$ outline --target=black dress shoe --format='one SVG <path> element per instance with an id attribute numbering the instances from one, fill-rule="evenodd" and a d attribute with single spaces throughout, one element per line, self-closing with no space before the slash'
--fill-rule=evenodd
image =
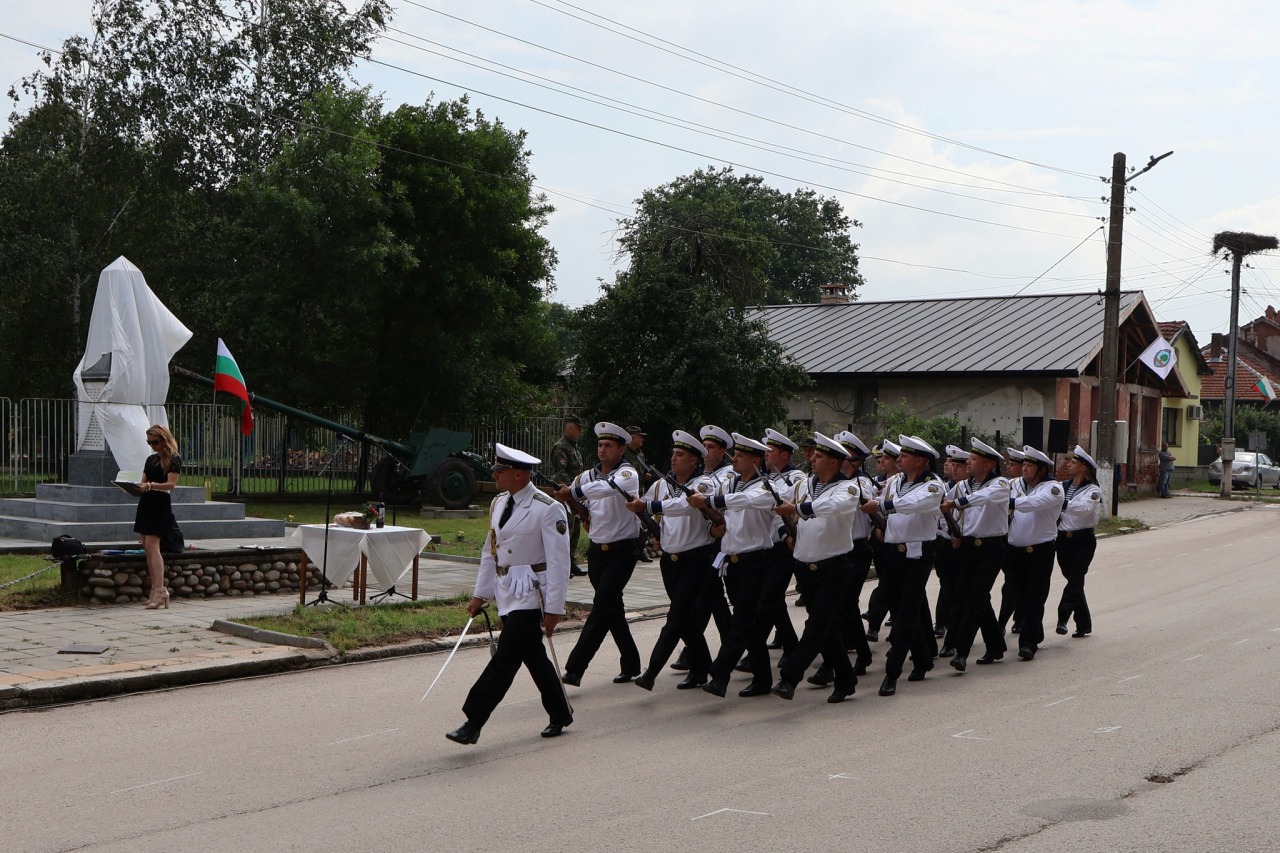
<path id="1" fill-rule="evenodd" d="M 956 651 L 953 647 L 945 646 L 939 650 L 938 657 L 943 658 L 950 658 L 956 656 Z"/>
<path id="2" fill-rule="evenodd" d="M 870 630 L 866 632 L 866 638 L 869 643 L 879 642 L 878 632 Z"/>
<path id="3" fill-rule="evenodd" d="M 928 670 L 913 669 L 908 676 L 908 682 L 914 682 L 923 681 L 925 678 Z"/>
<path id="4" fill-rule="evenodd" d="M 897 678 L 886 675 L 879 689 L 879 695 L 883 697 L 892 696 L 896 694 L 896 686 Z"/>
<path id="5" fill-rule="evenodd" d="M 844 689 L 840 688 L 835 688 L 826 701 L 830 704 L 837 704 L 842 702 L 855 693 L 853 688 Z"/>
<path id="6" fill-rule="evenodd" d="M 654 676 L 647 672 L 633 678 L 632 683 L 637 686 L 648 691 L 652 691 L 655 683 Z"/>
<path id="7" fill-rule="evenodd" d="M 748 698 L 757 696 L 768 695 L 771 691 L 771 686 L 766 683 L 753 682 L 738 692 L 739 698 Z"/>
<path id="8" fill-rule="evenodd" d="M 574 721 L 571 717 L 568 720 L 557 723 L 551 723 L 541 731 L 541 737 L 546 738 L 556 737 L 562 734 L 564 729 Z"/>
<path id="9" fill-rule="evenodd" d="M 622 684 L 630 682 L 639 675 L 635 673 L 631 673 L 621 672 L 613 678 L 613 683 L 618 684 Z"/>
<path id="10" fill-rule="evenodd" d="M 712 680 L 701 686 L 703 691 L 721 698 L 726 697 L 727 687 L 725 683 L 716 680 Z"/>
<path id="11" fill-rule="evenodd" d="M 1066 635 L 1068 632 L 1067 622 L 1058 622 L 1055 629 L 1056 634 L 1061 635 Z"/>
<path id="12" fill-rule="evenodd" d="M 1025 647 L 1021 647 L 1018 652 L 1018 657 L 1024 661 L 1030 661 L 1034 658 L 1036 651 L 1035 649 Z"/>
<path id="13" fill-rule="evenodd" d="M 445 736 L 448 739 L 459 744 L 470 745 L 477 743 L 481 729 L 468 721 L 453 731 L 447 732 Z"/>
<path id="14" fill-rule="evenodd" d="M 1089 630 L 1078 630 L 1072 633 L 1072 638 L 1083 638 L 1089 636 L 1091 633 L 1091 629 Z"/>
<path id="15" fill-rule="evenodd" d="M 959 672 L 965 672 L 967 668 L 967 659 L 963 656 L 957 654 L 951 659 L 950 664 L 953 668 Z"/>
<path id="16" fill-rule="evenodd" d="M 886 619 L 882 626 L 886 627 L 892 627 L 894 619 L 891 617 Z"/>
<path id="17" fill-rule="evenodd" d="M 738 672 L 751 673 L 752 671 L 751 659 L 749 654 L 745 654 L 741 660 L 735 665 L 734 670 Z"/>
<path id="18" fill-rule="evenodd" d="M 977 659 L 976 663 L 979 665 L 986 665 L 994 663 L 1003 659 L 1003 653 L 997 653 L 989 652 Z"/>
<path id="19" fill-rule="evenodd" d="M 773 686 L 772 691 L 774 694 L 785 700 L 793 700 L 796 687 L 796 685 L 781 679 L 777 684 Z"/>
<path id="20" fill-rule="evenodd" d="M 807 604 L 803 595 L 798 595 L 796 599 L 793 604 L 793 606 L 800 607 L 806 607 Z"/>
<path id="21" fill-rule="evenodd" d="M 571 577 L 584 577 L 588 575 L 587 571 L 582 569 L 577 566 L 572 566 L 570 572 Z"/>
<path id="22" fill-rule="evenodd" d="M 562 683 L 576 687 L 581 685 L 581 675 L 565 671 L 561 678 Z"/>
<path id="23" fill-rule="evenodd" d="M 783 648 L 783 644 L 775 632 L 773 639 L 766 645 L 769 650 L 779 650 Z"/>
<path id="24" fill-rule="evenodd" d="M 854 675 L 859 677 L 866 675 L 870 662 L 869 660 L 865 661 L 860 660 L 855 662 L 853 669 Z"/>
<path id="25" fill-rule="evenodd" d="M 1010 632 L 1014 634 L 1019 634 L 1021 631 L 1021 626 L 1016 622 L 1010 627 Z"/>
<path id="26" fill-rule="evenodd" d="M 670 668 L 677 671 L 689 671 L 689 664 L 687 659 L 688 653 L 688 647 L 683 647 L 676 661 L 670 665 Z"/>
<path id="27" fill-rule="evenodd" d="M 677 684 L 676 688 L 680 690 L 686 690 L 699 687 L 707 683 L 707 676 L 702 674 L 691 674 Z"/>
<path id="28" fill-rule="evenodd" d="M 824 664 L 818 668 L 813 675 L 806 679 L 807 683 L 815 686 L 822 687 L 830 685 L 834 679 L 833 671 L 830 667 Z"/>
<path id="29" fill-rule="evenodd" d="M 935 638 L 943 638 L 946 633 L 946 626 L 939 624 L 935 624 L 933 631 Z"/>

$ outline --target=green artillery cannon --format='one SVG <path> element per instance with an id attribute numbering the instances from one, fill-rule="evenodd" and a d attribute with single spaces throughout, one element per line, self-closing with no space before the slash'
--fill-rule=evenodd
<path id="1" fill-rule="evenodd" d="M 385 439 L 250 392 L 251 405 L 273 410 L 328 429 L 362 443 L 379 447 L 389 455 L 374 466 L 370 476 L 373 493 L 395 503 L 410 503 L 419 492 L 428 504 L 451 509 L 463 509 L 472 504 L 477 493 L 477 480 L 492 480 L 490 467 L 482 457 L 465 449 L 472 443 L 470 433 L 438 428 L 411 432 L 407 444 Z M 213 388 L 213 380 L 177 366 L 170 366 L 171 375 Z"/>

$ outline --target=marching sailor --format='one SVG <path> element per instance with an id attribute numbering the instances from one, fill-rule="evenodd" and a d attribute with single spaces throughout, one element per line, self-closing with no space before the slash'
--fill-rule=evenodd
<path id="1" fill-rule="evenodd" d="M 812 475 L 797 485 L 794 502 L 788 501 L 773 508 L 778 515 L 796 520 L 796 537 L 793 558 L 798 587 L 805 598 L 808 616 L 802 635 L 793 649 L 781 659 L 779 669 L 779 681 L 773 688 L 774 693 L 787 700 L 793 699 L 797 684 L 819 652 L 834 673 L 835 689 L 827 701 L 837 703 L 852 695 L 857 681 L 837 619 L 837 610 L 849 571 L 848 553 L 853 550 L 852 525 L 861 491 L 841 471 L 842 462 L 850 455 L 839 443 L 819 432 L 814 432 L 815 452 L 811 460 Z"/>
<path id="2" fill-rule="evenodd" d="M 956 598 L 958 619 L 948 633 L 948 645 L 954 646 L 954 656 L 949 664 L 961 673 L 966 670 L 968 657 L 977 632 L 981 630 L 987 652 L 976 663 L 990 664 L 1001 659 L 1008 648 L 991 603 L 991 590 L 1003 567 L 1009 523 L 1008 507 L 1010 494 L 1009 480 L 999 473 L 1000 453 L 980 439 L 971 440 L 972 453 L 966 463 L 968 478 L 962 480 L 950 491 L 941 508 L 962 510 L 960 524 L 962 533 L 959 566 L 956 573 L 954 594 Z"/>
<path id="3" fill-rule="evenodd" d="M 1012 618 L 1011 632 L 1017 635 L 1020 631 L 1019 616 L 1017 609 L 1019 591 L 1016 578 L 1011 577 L 1005 570 L 1001 593 L 1001 600 L 998 617 L 1002 632 Z M 1010 498 L 1016 498 L 1025 495 L 1025 486 L 1022 477 L 1026 455 L 1022 449 L 1007 447 L 1007 469 L 1010 486 Z M 1008 512 L 1011 519 L 1012 510 Z"/>
<path id="4" fill-rule="evenodd" d="M 781 648 L 785 656 L 793 649 L 798 639 L 787 608 L 786 595 L 793 576 L 792 546 L 787 541 L 789 535 L 785 525 L 777 525 L 774 547 L 766 580 L 765 594 L 772 602 L 774 639 L 768 648 Z M 792 465 L 792 456 L 799 448 L 790 438 L 776 430 L 768 428 L 762 442 L 769 448 L 765 459 L 768 478 L 774 491 L 783 501 L 794 500 L 795 489 L 805 480 L 804 472 Z"/>
<path id="5" fill-rule="evenodd" d="M 1063 481 L 1064 499 L 1057 540 L 1057 560 L 1066 583 L 1058 609 L 1056 630 L 1057 634 L 1067 634 L 1067 622 L 1074 614 L 1076 630 L 1071 636 L 1082 639 L 1092 632 L 1092 621 L 1084 591 L 1085 578 L 1096 549 L 1095 529 L 1102 507 L 1100 489 L 1096 482 L 1096 462 L 1078 443 L 1067 463 L 1068 479 Z"/>
<path id="6" fill-rule="evenodd" d="M 956 516 L 963 515 L 963 509 L 944 506 L 940 519 L 935 554 L 935 571 L 939 584 L 933 628 L 935 638 L 943 639 L 943 647 L 939 653 L 941 657 L 951 658 L 955 651 L 945 639 L 948 635 L 948 628 L 956 624 L 959 614 L 955 612 L 961 605 L 954 593 L 960 558 L 961 532 Z M 949 495 L 956 485 L 967 477 L 967 463 L 970 453 L 955 445 L 946 445 L 943 467 L 943 481 Z"/>
<path id="7" fill-rule="evenodd" d="M 627 507 L 638 513 L 646 509 L 660 521 L 661 543 L 660 571 L 670 604 L 666 620 L 652 651 L 647 670 L 633 680 L 636 686 L 652 691 L 657 676 L 670 658 L 678 642 L 683 640 L 688 653 L 689 675 L 676 686 L 682 690 L 700 686 L 707 681 L 711 659 L 704 633 L 714 597 L 724 598 L 719 579 L 712 564 L 719 547 L 710 532 L 711 519 L 688 504 L 687 492 L 713 496 L 718 491 L 715 481 L 700 471 L 704 448 L 698 439 L 686 431 L 677 430 L 672 433 L 673 445 L 669 478 L 656 481 L 642 499 L 633 500 Z"/>
<path id="8" fill-rule="evenodd" d="M 1031 661 L 1044 638 L 1043 621 L 1044 610 L 1050 587 L 1056 542 L 1058 520 L 1062 510 L 1063 486 L 1052 478 L 1053 462 L 1046 454 L 1028 445 L 1022 449 L 1025 455 L 1022 478 L 1025 495 L 1010 498 L 1011 516 L 1006 561 L 1006 573 L 1017 579 L 1019 593 L 1015 608 L 1020 628 L 1018 656 L 1025 661 Z"/>
<path id="9" fill-rule="evenodd" d="M 921 681 L 933 666 L 938 646 L 929 625 L 928 605 L 925 589 L 932 562 L 941 503 L 945 489 L 931 468 L 939 453 L 921 437 L 904 435 L 899 438 L 901 453 L 898 462 L 901 472 L 887 483 L 882 500 L 865 502 L 860 509 L 868 514 L 883 511 L 887 516 L 883 556 L 884 566 L 895 580 L 884 588 L 893 617 L 892 644 L 886 658 L 886 675 L 879 691 L 880 696 L 893 696 L 908 652 L 912 655 L 913 668 L 908 681 Z"/>
<path id="10" fill-rule="evenodd" d="M 502 491 L 491 503 L 489 536 L 481 557 L 474 593 L 466 610 L 474 618 L 489 600 L 495 600 L 503 627 L 493 656 L 473 686 L 462 708 L 467 721 L 445 737 L 460 744 L 475 744 L 484 725 L 504 697 L 522 663 L 527 668 L 537 687 L 551 723 L 541 732 L 543 737 L 557 737 L 573 719 L 564 689 L 541 641 L 544 635 L 549 639 L 563 614 L 569 574 L 569 543 L 567 518 L 563 506 L 530 484 L 533 469 L 541 460 L 500 443 L 495 445 L 494 481 Z"/>
<path id="11" fill-rule="evenodd" d="M 638 560 L 637 538 L 640 524 L 635 514 L 627 509 L 627 502 L 639 495 L 639 476 L 632 466 L 622 461 L 623 451 L 631 439 L 626 431 L 612 423 L 600 422 L 595 425 L 598 465 L 578 476 L 572 485 L 559 489 L 556 496 L 565 501 L 571 493 L 580 502 L 587 501 L 590 514 L 588 557 L 588 577 L 595 592 L 592 608 L 565 666 L 564 683 L 577 686 L 606 635 L 611 633 L 620 655 L 620 671 L 613 683 L 626 683 L 641 673 L 641 659 L 627 622 L 622 595 Z"/>
<path id="12" fill-rule="evenodd" d="M 891 585 L 896 581 L 886 576 L 892 572 L 891 561 L 886 561 L 881 557 L 884 550 L 883 532 L 878 531 L 873 537 L 872 545 L 877 573 L 877 587 L 869 594 L 868 610 L 865 615 L 868 625 L 865 633 L 869 642 L 878 642 L 880 628 L 885 621 L 890 605 L 884 591 L 885 584 Z M 889 481 L 899 473 L 898 462 L 900 455 L 900 447 L 886 438 L 877 448 L 876 459 L 877 474 L 874 480 L 878 490 L 878 495 L 882 497 Z M 881 518 L 881 528 L 885 519 Z"/>

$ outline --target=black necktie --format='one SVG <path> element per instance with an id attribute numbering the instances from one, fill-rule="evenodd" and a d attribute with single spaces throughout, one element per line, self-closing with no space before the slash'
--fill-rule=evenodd
<path id="1" fill-rule="evenodd" d="M 509 496 L 499 521 L 499 529 L 503 528 L 512 515 L 514 508 L 514 496 Z"/>

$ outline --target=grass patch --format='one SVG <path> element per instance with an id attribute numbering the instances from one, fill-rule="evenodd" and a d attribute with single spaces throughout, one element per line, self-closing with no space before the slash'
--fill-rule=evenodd
<path id="1" fill-rule="evenodd" d="M 1109 535 L 1126 534 L 1148 529 L 1148 525 L 1140 519 L 1121 517 L 1105 517 L 1100 519 L 1096 527 L 1096 533 Z"/>
<path id="2" fill-rule="evenodd" d="M 75 599 L 62 591 L 60 570 L 55 562 L 52 568 L 32 578 L 0 590 L 0 611 L 20 610 L 64 606 L 77 603 Z M 49 561 L 40 556 L 4 554 L 0 556 L 0 585 L 9 583 L 51 565 Z"/>
<path id="3" fill-rule="evenodd" d="M 456 634 L 468 620 L 466 605 L 471 596 L 464 594 L 451 598 L 401 602 L 357 608 L 338 606 L 323 608 L 297 606 L 292 613 L 252 617 L 236 620 L 244 624 L 292 635 L 322 638 L 340 651 L 373 646 L 380 646 L 418 639 L 431 639 Z M 499 621 L 494 610 L 490 608 L 491 617 L 495 624 Z"/>

